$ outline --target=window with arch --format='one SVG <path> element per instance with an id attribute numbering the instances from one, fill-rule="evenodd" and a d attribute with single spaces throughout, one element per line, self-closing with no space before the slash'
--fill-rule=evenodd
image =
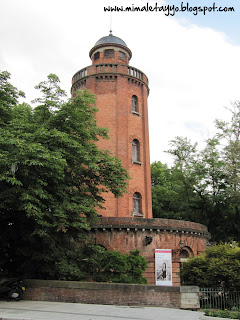
<path id="1" fill-rule="evenodd" d="M 189 256 L 190 256 L 188 251 L 185 249 L 181 249 L 179 256 L 181 258 L 186 258 L 184 259 L 189 258 Z"/>
<path id="2" fill-rule="evenodd" d="M 133 195 L 133 213 L 134 215 L 141 214 L 141 197 L 140 193 L 136 192 Z"/>
<path id="3" fill-rule="evenodd" d="M 100 52 L 96 52 L 94 55 L 94 61 L 98 60 L 100 57 Z"/>
<path id="4" fill-rule="evenodd" d="M 139 162 L 140 160 L 140 144 L 138 140 L 136 139 L 135 138 L 132 142 L 132 161 L 135 162 Z"/>
<path id="5" fill-rule="evenodd" d="M 132 106 L 131 111 L 133 112 L 137 112 L 138 113 L 139 112 L 138 107 L 138 99 L 136 95 L 133 95 L 132 98 Z"/>

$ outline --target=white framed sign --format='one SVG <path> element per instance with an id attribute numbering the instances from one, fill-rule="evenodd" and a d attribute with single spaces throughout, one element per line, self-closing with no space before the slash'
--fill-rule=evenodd
<path id="1" fill-rule="evenodd" d="M 170 249 L 155 249 L 155 275 L 156 285 L 168 286 L 172 286 L 172 250 Z"/>

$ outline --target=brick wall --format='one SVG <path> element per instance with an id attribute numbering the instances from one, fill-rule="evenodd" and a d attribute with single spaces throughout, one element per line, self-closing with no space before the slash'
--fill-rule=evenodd
<path id="1" fill-rule="evenodd" d="M 179 308 L 180 306 L 180 292 L 179 288 L 169 287 L 152 286 L 121 284 L 99 283 L 88 283 L 72 281 L 55 281 L 33 280 L 25 280 L 26 291 L 24 297 L 25 300 L 73 302 L 99 304 L 128 305 L 143 305 Z"/>
<path id="2" fill-rule="evenodd" d="M 145 285 L 122 284 L 102 283 L 95 283 L 72 281 L 35 280 L 25 280 L 26 290 L 24 296 L 24 300 L 43 301 L 70 302 L 95 304 L 118 305 L 133 305 L 153 306 L 170 308 L 199 309 L 199 299 L 198 295 L 199 291 L 199 287 L 169 287 Z"/>

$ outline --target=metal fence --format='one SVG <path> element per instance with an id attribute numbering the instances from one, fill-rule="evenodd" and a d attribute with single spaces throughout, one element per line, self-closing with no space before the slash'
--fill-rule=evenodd
<path id="1" fill-rule="evenodd" d="M 238 309 L 240 309 L 240 291 L 234 291 L 232 292 L 224 291 L 221 289 L 204 288 L 200 288 L 200 307 L 203 309 L 222 309 L 222 310 L 226 309 L 230 310 L 234 307 Z"/>

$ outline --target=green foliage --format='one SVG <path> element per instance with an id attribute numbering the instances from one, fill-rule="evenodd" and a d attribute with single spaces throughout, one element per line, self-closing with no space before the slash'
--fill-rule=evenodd
<path id="1" fill-rule="evenodd" d="M 221 310 L 205 310 L 204 314 L 207 316 L 212 317 L 226 318 L 231 319 L 240 319 L 240 313 L 239 311 Z"/>
<path id="2" fill-rule="evenodd" d="M 152 193 L 153 214 L 155 218 L 165 218 L 183 220 L 193 220 L 193 214 L 195 207 L 195 195 L 193 192 L 193 186 L 187 183 L 186 182 L 181 170 L 175 167 L 169 169 L 166 164 L 162 164 L 161 162 L 156 162 L 151 165 Z"/>
<path id="3" fill-rule="evenodd" d="M 167 152 L 173 156 L 174 160 L 173 166 L 169 168 L 159 162 L 151 164 L 152 176 L 152 185 L 153 213 L 154 217 L 168 218 L 189 220 L 201 223 L 207 225 L 212 236 L 212 240 L 216 242 L 227 241 L 240 241 L 240 160 L 240 102 L 235 102 L 230 110 L 232 117 L 231 122 L 216 121 L 217 134 L 205 142 L 205 147 L 199 151 L 196 144 L 185 138 L 177 137 L 170 143 L 171 147 Z"/>
<path id="4" fill-rule="evenodd" d="M 204 254 L 194 257 L 190 258 L 187 262 L 184 263 L 181 272 L 181 276 L 182 280 L 185 285 L 196 285 L 201 287 L 222 288 L 226 290 L 240 290 L 240 276 L 239 272 L 240 266 L 240 249 L 237 244 L 232 244 L 228 243 L 224 244 L 216 245 L 206 250 Z"/>
<path id="5" fill-rule="evenodd" d="M 107 251 L 102 247 L 94 245 L 89 245 L 85 247 L 84 257 L 86 257 L 83 262 L 86 273 L 90 274 L 93 280 L 99 282 L 127 283 L 139 284 L 143 284 L 147 283 L 146 279 L 142 275 L 143 271 L 146 269 L 147 265 L 146 259 L 140 255 L 140 251 L 138 250 L 132 251 L 128 254 L 122 254 L 117 251 Z"/>
<path id="6" fill-rule="evenodd" d="M 2 71 L 4 72 L 0 72 L 0 126 L 3 126 L 10 120 L 11 116 L 11 107 L 17 104 L 19 96 L 24 97 L 24 93 L 22 91 L 18 91 L 13 85 L 9 83 L 10 75 L 10 73 L 6 71 Z"/>
<path id="7" fill-rule="evenodd" d="M 92 221 L 96 220 L 96 208 L 104 205 L 103 193 L 111 192 L 116 196 L 121 196 L 126 190 L 128 175 L 126 171 L 122 166 L 120 160 L 114 157 L 107 151 L 99 150 L 94 142 L 100 138 L 107 138 L 107 130 L 96 125 L 95 114 L 97 110 L 94 106 L 95 97 L 87 92 L 81 92 L 76 98 L 63 102 L 62 98 L 65 94 L 58 85 L 59 81 L 58 77 L 54 75 L 48 75 L 48 81 L 40 83 L 37 87 L 42 93 L 43 97 L 35 100 L 39 105 L 34 109 L 24 103 L 18 106 L 17 99 L 20 93 L 8 82 L 9 74 L 1 73 L 0 109 L 3 105 L 5 112 L 0 128 L 0 249 L 2 259 L 0 269 L 6 276 L 20 274 L 27 276 L 51 278 L 67 278 L 76 279 L 82 276 L 76 259 L 78 251 L 77 242 L 83 243 Z"/>

